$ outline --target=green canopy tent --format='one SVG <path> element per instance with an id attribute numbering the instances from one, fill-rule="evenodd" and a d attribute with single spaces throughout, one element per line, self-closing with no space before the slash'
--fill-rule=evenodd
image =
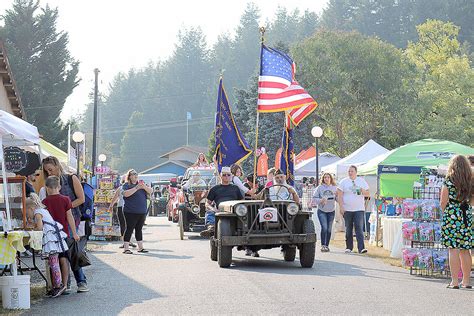
<path id="1" fill-rule="evenodd" d="M 378 179 L 378 195 L 388 197 L 412 197 L 412 192 L 413 184 L 419 177 L 422 167 L 436 167 L 442 165 L 447 165 L 451 157 L 458 154 L 469 155 L 474 153 L 474 148 L 449 141 L 433 139 L 423 139 L 397 148 L 374 158 L 358 168 L 360 175 L 376 175 Z"/>

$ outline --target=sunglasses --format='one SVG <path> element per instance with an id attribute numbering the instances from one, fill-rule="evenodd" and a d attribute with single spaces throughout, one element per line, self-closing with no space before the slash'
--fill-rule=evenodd
<path id="1" fill-rule="evenodd" d="M 135 172 L 131 172 L 130 175 L 137 175 L 139 174 Z"/>
<path id="2" fill-rule="evenodd" d="M 222 176 L 232 176 L 232 174 L 224 173 L 223 172 Z"/>

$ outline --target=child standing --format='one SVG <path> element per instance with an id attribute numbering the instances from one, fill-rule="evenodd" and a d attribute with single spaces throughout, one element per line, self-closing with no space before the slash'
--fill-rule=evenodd
<path id="1" fill-rule="evenodd" d="M 67 278 L 68 269 L 67 262 L 67 252 L 68 248 L 65 239 L 67 236 L 62 230 L 62 225 L 54 220 L 43 204 L 40 202 L 39 198 L 36 194 L 31 193 L 29 198 L 26 199 L 26 209 L 28 218 L 30 222 L 34 222 L 34 229 L 43 231 L 43 242 L 42 253 L 44 257 L 48 259 L 48 263 L 51 271 L 51 279 L 53 288 L 51 293 L 52 297 L 58 297 L 67 289 L 63 282 L 65 274 Z M 66 268 L 66 273 L 60 269 L 61 267 Z"/>
<path id="2" fill-rule="evenodd" d="M 71 200 L 66 196 L 60 194 L 60 179 L 56 176 L 51 176 L 46 179 L 45 184 L 47 193 L 47 197 L 42 202 L 46 207 L 53 219 L 62 225 L 63 232 L 68 236 L 72 236 L 77 242 L 80 238 L 76 231 L 76 227 L 73 215 L 71 210 L 72 206 Z M 67 280 L 69 276 L 69 270 L 67 257 L 61 259 L 62 275 L 63 280 Z"/>

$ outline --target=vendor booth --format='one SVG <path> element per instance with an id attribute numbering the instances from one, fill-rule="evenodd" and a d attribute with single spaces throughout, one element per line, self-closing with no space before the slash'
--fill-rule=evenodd
<path id="1" fill-rule="evenodd" d="M 360 165 L 368 162 L 372 158 L 388 152 L 388 150 L 371 139 L 358 149 L 346 157 L 326 166 L 322 168 L 322 171 L 331 173 L 335 175 L 337 180 L 340 180 L 347 177 L 347 171 L 350 165 Z"/>
<path id="2" fill-rule="evenodd" d="M 426 276 L 447 276 L 446 251 L 440 244 L 440 237 L 442 212 L 439 204 L 441 187 L 445 176 L 442 172 L 453 156 L 460 154 L 465 155 L 474 154 L 473 148 L 450 141 L 431 139 L 424 139 L 400 147 L 374 158 L 367 163 L 359 167 L 359 174 L 365 176 L 377 176 L 377 196 L 374 209 L 376 228 L 373 239 L 378 246 L 380 238 L 384 248 L 391 252 L 392 257 L 401 258 L 405 267 L 410 269 L 410 273 Z M 434 262 L 430 266 L 425 262 Z"/>
<path id="3" fill-rule="evenodd" d="M 3 268 L 0 284 L 2 288 L 2 300 L 4 308 L 29 308 L 30 304 L 29 289 L 29 275 L 17 275 L 17 268 L 22 272 L 26 270 L 31 271 L 31 267 L 23 271 L 20 259 L 17 267 L 17 254 L 25 249 L 23 244 L 28 243 L 32 249 L 42 249 L 42 232 L 31 232 L 24 230 L 26 225 L 25 194 L 25 177 L 17 175 L 28 166 L 28 152 L 21 149 L 39 145 L 40 140 L 37 128 L 30 124 L 4 111 L 0 111 L 0 154 L 2 175 L 1 179 L 0 210 L 3 232 L 0 236 L 0 263 L 5 267 L 11 266 L 10 271 L 13 276 L 2 276 L 7 268 Z M 33 262 L 35 271 L 40 271 Z"/>
<path id="4" fill-rule="evenodd" d="M 474 148 L 449 141 L 433 139 L 424 139 L 400 147 L 374 158 L 365 164 L 359 167 L 358 174 L 366 176 L 370 175 L 377 176 L 378 180 L 378 195 L 385 197 L 395 197 L 408 198 L 413 196 L 413 182 L 419 179 L 420 174 L 422 167 L 436 167 L 442 165 L 447 165 L 451 157 L 458 154 L 468 155 L 474 153 Z"/>

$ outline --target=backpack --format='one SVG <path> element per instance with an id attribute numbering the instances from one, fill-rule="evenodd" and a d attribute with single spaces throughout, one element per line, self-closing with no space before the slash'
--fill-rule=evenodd
<path id="1" fill-rule="evenodd" d="M 81 183 L 84 193 L 85 200 L 83 204 L 79 206 L 78 207 L 81 213 L 81 220 L 91 219 L 93 217 L 94 201 L 94 191 L 93 187 L 89 184 L 85 182 L 81 182 Z M 72 191 L 74 192 L 73 182 L 72 177 L 74 175 L 69 175 L 68 178 L 68 183 Z"/>

